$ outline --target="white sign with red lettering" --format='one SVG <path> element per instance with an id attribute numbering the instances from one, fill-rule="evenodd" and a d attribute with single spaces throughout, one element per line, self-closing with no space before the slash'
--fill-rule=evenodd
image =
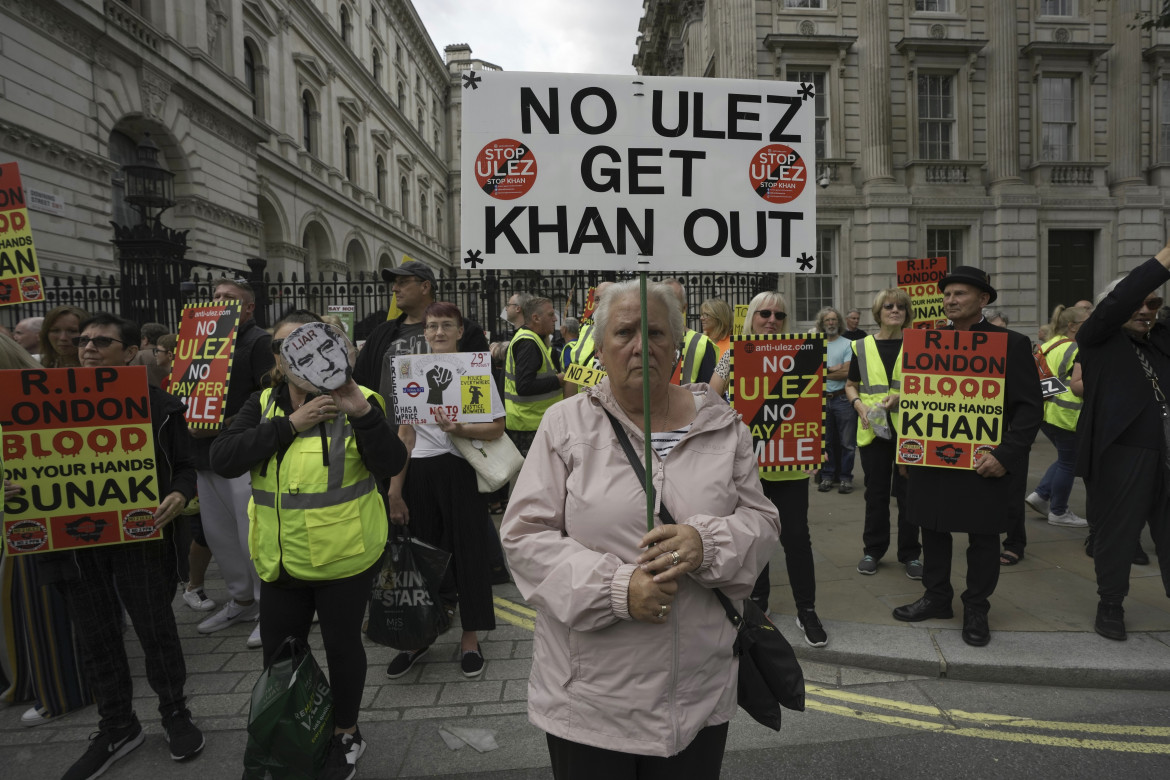
<path id="1" fill-rule="evenodd" d="M 811 83 L 719 79 L 470 71 L 461 75 L 463 101 L 461 262 L 463 268 L 669 271 L 816 272 L 815 161 L 815 89 Z"/>

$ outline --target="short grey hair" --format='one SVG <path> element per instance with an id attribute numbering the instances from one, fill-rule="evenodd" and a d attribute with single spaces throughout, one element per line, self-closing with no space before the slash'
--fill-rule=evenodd
<path id="1" fill-rule="evenodd" d="M 532 317 L 545 303 L 552 304 L 551 299 L 544 297 L 535 297 L 525 294 L 527 299 L 520 304 L 524 317 L 525 322 L 528 322 Z"/>
<path id="2" fill-rule="evenodd" d="M 627 297 L 640 298 L 640 284 L 638 280 L 630 280 L 615 284 L 606 291 L 594 314 L 594 324 L 595 342 L 601 347 L 605 336 L 612 307 L 616 302 Z M 668 315 L 668 324 L 672 342 L 681 344 L 685 331 L 682 313 L 679 307 L 677 298 L 670 284 L 658 282 L 650 282 L 647 286 L 647 302 L 655 301 L 664 307 Z"/>
<path id="3" fill-rule="evenodd" d="M 578 319 L 574 317 L 567 317 L 562 320 L 561 328 L 569 333 L 577 335 L 580 330 L 580 323 Z"/>

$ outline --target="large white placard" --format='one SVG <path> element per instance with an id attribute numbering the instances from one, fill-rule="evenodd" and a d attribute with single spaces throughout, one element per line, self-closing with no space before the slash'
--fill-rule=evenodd
<path id="1" fill-rule="evenodd" d="M 451 422 L 479 423 L 492 421 L 491 413 L 493 385 L 491 379 L 491 355 L 487 352 L 460 352 L 454 353 L 419 355 L 401 355 L 393 357 L 389 393 L 384 394 L 392 399 L 393 410 L 390 416 L 396 424 L 436 423 L 436 410 L 442 409 Z"/>
<path id="2" fill-rule="evenodd" d="M 810 272 L 816 271 L 814 85 L 778 81 L 471 71 L 462 74 L 462 135 L 461 268 L 649 271 Z"/>

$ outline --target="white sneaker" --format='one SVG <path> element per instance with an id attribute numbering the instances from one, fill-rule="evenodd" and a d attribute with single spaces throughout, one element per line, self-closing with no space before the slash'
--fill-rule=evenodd
<path id="1" fill-rule="evenodd" d="M 1089 526 L 1087 520 L 1076 515 L 1070 508 L 1065 513 L 1058 515 L 1050 512 L 1048 515 L 1048 523 L 1055 526 L 1060 526 L 1081 528 Z"/>
<path id="2" fill-rule="evenodd" d="M 33 706 L 26 710 L 21 717 L 21 725 L 27 727 L 32 727 L 46 723 L 52 718 L 43 712 L 40 708 Z"/>
<path id="3" fill-rule="evenodd" d="M 1032 491 L 1025 499 L 1025 503 L 1036 512 L 1042 515 L 1049 515 L 1050 501 L 1041 497 L 1038 493 Z"/>
<path id="4" fill-rule="evenodd" d="M 183 599 L 190 608 L 196 611 L 210 611 L 216 607 L 216 602 L 207 597 L 202 587 L 192 590 L 183 589 Z"/>
<path id="5" fill-rule="evenodd" d="M 254 601 L 251 605 L 243 606 L 232 599 L 218 612 L 200 623 L 196 628 L 199 633 L 212 633 L 223 629 L 242 621 L 258 619 L 259 611 L 259 603 Z"/>
<path id="6" fill-rule="evenodd" d="M 262 647 L 262 643 L 259 622 L 257 624 L 246 642 L 246 646 L 251 649 L 254 649 Z"/>

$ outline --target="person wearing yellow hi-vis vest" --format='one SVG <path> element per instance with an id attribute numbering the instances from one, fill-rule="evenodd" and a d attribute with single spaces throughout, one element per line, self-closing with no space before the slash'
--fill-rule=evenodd
<path id="1" fill-rule="evenodd" d="M 1074 388 L 1073 368 L 1078 352 L 1076 335 L 1082 323 L 1088 319 L 1089 313 L 1082 308 L 1057 306 L 1050 325 L 1052 337 L 1038 348 L 1052 373 L 1066 388 L 1063 392 L 1046 398 L 1041 432 L 1052 441 L 1057 451 L 1057 460 L 1049 466 L 1037 488 L 1025 498 L 1025 504 L 1046 517 L 1051 525 L 1075 527 L 1087 527 L 1087 520 L 1075 514 L 1067 504 L 1075 476 L 1075 465 L 1079 441 L 1076 430 L 1083 402 Z"/>
<path id="2" fill-rule="evenodd" d="M 388 520 L 381 490 L 405 466 L 407 451 L 385 416 L 382 397 L 348 378 L 340 388 L 323 394 L 305 381 L 292 376 L 280 348 L 301 324 L 321 321 L 311 313 L 297 312 L 277 325 L 272 347 L 278 356 L 273 387 L 253 394 L 212 447 L 212 461 L 218 473 L 228 478 L 252 472 L 249 549 L 262 583 L 260 630 L 266 668 L 287 636 L 307 640 L 315 612 L 319 617 L 334 702 L 334 728 L 323 776 L 354 765 L 366 746 L 356 725 L 367 669 L 361 626 L 370 592 L 388 537 Z"/>
<path id="3" fill-rule="evenodd" d="M 506 417 L 506 431 L 522 454 L 526 455 L 546 410 L 563 398 L 564 375 L 556 371 L 547 341 L 555 326 L 555 313 L 552 302 L 548 298 L 533 297 L 524 304 L 525 325 L 518 330 L 509 344 L 505 364 L 504 394 Z"/>
<path id="4" fill-rule="evenodd" d="M 579 365 L 588 368 L 599 368 L 595 356 L 596 348 L 592 320 L 586 320 L 582 325 L 576 339 L 565 346 L 565 352 L 569 358 L 562 364 L 562 369 L 568 374 L 570 364 Z M 590 315 L 596 310 L 608 288 L 614 285 L 614 282 L 605 281 L 598 284 L 593 291 L 593 309 L 586 313 Z M 564 384 L 563 390 L 565 399 L 574 396 L 578 391 L 578 385 L 570 381 Z"/>
<path id="5" fill-rule="evenodd" d="M 720 353 L 714 342 L 702 333 L 687 328 L 681 341 L 671 384 L 680 385 L 700 382 L 708 384 L 711 380 L 720 357 Z M 681 309 L 685 324 L 687 315 L 686 293 L 685 288 L 676 278 L 664 280 L 672 289 Z"/>
<path id="6" fill-rule="evenodd" d="M 873 317 L 879 328 L 878 333 L 853 342 L 853 355 L 845 388 L 846 398 L 858 414 L 857 443 L 865 476 L 865 515 L 863 533 L 863 556 L 857 566 L 857 572 L 868 575 L 876 574 L 880 560 L 889 549 L 891 528 L 890 501 L 892 495 L 897 505 L 897 554 L 908 578 L 922 580 L 923 573 L 919 528 L 906 520 L 906 480 L 895 464 L 897 434 L 897 406 L 901 383 L 902 331 L 911 324 L 912 310 L 909 295 L 901 288 L 889 288 L 876 294 L 872 308 Z M 875 432 L 874 417 L 880 426 L 882 409 L 887 417 L 884 430 Z"/>

